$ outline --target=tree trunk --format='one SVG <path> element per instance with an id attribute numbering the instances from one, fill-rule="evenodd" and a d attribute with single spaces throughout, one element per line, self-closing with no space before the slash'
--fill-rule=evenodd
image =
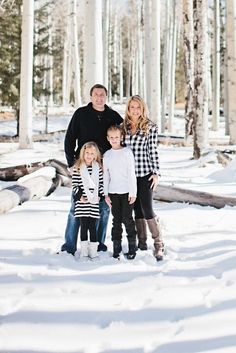
<path id="1" fill-rule="evenodd" d="M 89 95 L 90 89 L 94 84 L 99 83 L 103 83 L 103 55 L 102 20 L 102 1 L 100 0 L 92 1 L 94 0 L 87 0 L 85 3 L 85 13 L 86 19 L 85 24 L 85 32 L 84 55 L 84 94 L 86 101 L 89 101 L 90 97 Z"/>
<path id="2" fill-rule="evenodd" d="M 236 144 L 236 98 L 235 100 L 236 94 L 236 36 L 236 5 L 234 0 L 227 0 L 226 4 L 227 10 L 227 15 L 226 26 L 227 34 L 226 38 L 227 44 L 227 58 L 228 66 L 227 64 L 228 72 L 227 76 L 228 82 L 228 114 L 229 124 L 230 140 L 230 144 Z"/>
<path id="3" fill-rule="evenodd" d="M 80 71 L 80 60 L 79 56 L 78 39 L 77 15 L 77 0 L 72 0 L 72 5 L 71 3 L 72 9 L 71 15 L 72 27 L 72 46 L 73 58 L 72 63 L 73 61 L 74 85 L 74 93 L 75 105 L 76 107 L 80 107 L 82 103 L 81 98 L 81 92 Z"/>
<path id="4" fill-rule="evenodd" d="M 194 113 L 193 114 L 194 146 L 193 155 L 195 159 L 199 159 L 203 151 L 208 145 L 208 110 L 207 87 L 207 46 L 206 44 L 208 40 L 207 23 L 207 0 L 193 0 L 194 20 L 194 49 L 195 53 L 194 58 L 194 83 L 193 106 Z"/>
<path id="5" fill-rule="evenodd" d="M 150 92 L 150 104 L 149 108 L 151 120 L 158 124 L 160 127 L 161 111 L 161 97 L 160 74 L 160 2 L 155 0 L 151 0 L 151 44 L 150 42 L 151 48 L 151 68 L 150 66 L 151 71 Z"/>
<path id="6" fill-rule="evenodd" d="M 185 137 L 187 141 L 193 134 L 193 114 L 194 116 L 193 107 L 193 103 L 194 81 L 194 57 L 193 40 L 194 36 L 193 23 L 193 7 L 192 0 L 183 0 L 183 35 L 184 51 L 184 55 L 185 63 L 184 61 L 185 71 L 186 86 L 185 105 L 185 121 L 186 119 L 185 128 Z"/>
<path id="7" fill-rule="evenodd" d="M 226 205 L 231 206 L 236 206 L 236 197 L 232 197 L 225 195 L 218 195 L 200 191 L 191 190 L 183 189 L 176 187 L 169 186 L 163 185 L 158 185 L 157 189 L 154 193 L 154 199 L 169 202 L 180 202 L 193 204 L 197 204 L 203 206 L 211 206 L 217 208 L 222 208 L 226 206 Z"/>
<path id="8" fill-rule="evenodd" d="M 220 107 L 220 0 L 215 0 L 214 3 L 214 35 L 213 40 L 214 44 L 213 49 L 214 47 L 213 54 L 213 91 L 212 112 L 212 130 L 214 131 L 218 131 L 219 127 L 219 119 L 220 113 L 219 115 Z"/>
<path id="9" fill-rule="evenodd" d="M 22 149 L 29 148 L 33 148 L 32 133 L 32 88 L 33 66 L 33 36 L 34 14 L 34 1 L 28 0 L 23 0 L 22 34 L 21 55 L 21 67 L 20 90 L 20 118 L 19 141 L 19 147 Z"/>
<path id="10" fill-rule="evenodd" d="M 53 167 L 49 172 L 48 167 L 40 169 L 40 174 L 37 172 L 33 173 L 29 176 L 23 177 L 18 180 L 16 185 L 11 186 L 4 189 L 0 190 L 0 213 L 4 213 L 17 206 L 27 201 L 33 200 L 37 200 L 44 196 L 47 196 L 54 191 L 57 186 L 60 185 L 60 180 L 59 176 L 56 176 L 56 172 Z"/>
<path id="11" fill-rule="evenodd" d="M 44 162 L 38 162 L 26 164 L 15 166 L 4 168 L 0 168 L 0 180 L 5 181 L 16 181 L 20 178 L 24 176 L 32 173 L 42 168 L 42 167 L 49 166 L 54 167 L 59 175 L 66 176 L 64 177 L 70 178 L 70 175 L 65 164 L 56 159 L 52 159 Z"/>

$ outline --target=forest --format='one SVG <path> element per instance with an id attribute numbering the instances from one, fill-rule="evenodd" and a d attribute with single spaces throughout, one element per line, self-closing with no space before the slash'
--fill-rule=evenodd
<path id="1" fill-rule="evenodd" d="M 198 159 L 210 145 L 209 130 L 217 131 L 222 120 L 231 146 L 236 142 L 235 86 L 235 9 L 233 0 L 222 1 L 218 0 L 211 1 L 171 0 L 162 1 L 150 0 L 130 0 L 116 2 L 112 0 L 81 1 L 71 0 L 42 0 L 32 1 L 12 0 L 1 0 L 0 17 L 1 43 L 0 50 L 0 96 L 1 112 L 11 108 L 19 122 L 17 132 L 20 148 L 32 147 L 32 121 L 35 110 L 46 106 L 49 110 L 54 107 L 77 107 L 89 101 L 89 89 L 95 82 L 102 82 L 108 89 L 110 102 L 123 104 L 129 95 L 140 94 L 147 101 L 151 119 L 158 123 L 160 134 L 172 135 L 176 107 L 181 107 L 184 112 L 185 126 L 183 133 L 184 143 L 193 145 L 193 158 Z"/>
<path id="2" fill-rule="evenodd" d="M 235 212 L 236 208 L 236 91 L 236 7 L 233 0 L 0 0 L 0 353 L 236 353 L 236 238 Z M 148 104 L 150 118 L 158 124 L 159 136 L 158 153 L 160 164 L 160 181 L 153 196 L 153 208 L 159 220 L 165 248 L 163 260 L 158 262 L 153 255 L 153 241 L 151 233 L 147 234 L 147 251 L 138 250 L 132 262 L 124 256 L 128 249 L 127 232 L 123 231 L 120 260 L 113 258 L 112 217 L 109 218 L 106 240 L 107 252 L 99 252 L 99 257 L 87 261 L 60 250 L 64 240 L 68 214 L 71 204 L 71 177 L 67 169 L 64 147 L 65 132 L 74 111 L 90 101 L 89 90 L 94 83 L 103 83 L 108 89 L 108 105 L 124 116 L 125 104 L 131 95 L 141 95 Z M 82 246 L 78 240 L 78 252 Z"/>

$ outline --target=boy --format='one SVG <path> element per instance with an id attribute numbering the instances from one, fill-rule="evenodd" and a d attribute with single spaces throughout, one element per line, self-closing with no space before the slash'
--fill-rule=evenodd
<path id="1" fill-rule="evenodd" d="M 135 172 L 135 165 L 133 153 L 130 149 L 121 145 L 122 139 L 122 129 L 118 126 L 111 126 L 107 131 L 107 138 L 112 148 L 106 152 L 103 159 L 104 177 L 104 189 L 105 199 L 108 205 L 110 206 L 113 217 L 112 233 L 113 249 L 113 257 L 118 259 L 122 248 L 121 244 L 122 240 L 122 224 L 124 224 L 126 229 L 128 242 L 128 248 L 127 259 L 134 259 L 136 255 L 136 233 L 135 224 L 132 213 L 133 213 L 133 205 L 136 199 L 137 189 L 137 184 Z"/>

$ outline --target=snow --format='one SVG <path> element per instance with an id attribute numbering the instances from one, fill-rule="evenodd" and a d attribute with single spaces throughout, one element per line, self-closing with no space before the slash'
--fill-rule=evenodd
<path id="1" fill-rule="evenodd" d="M 139 252 L 133 262 L 122 258 L 118 261 L 112 258 L 112 245 L 110 237 L 111 219 L 107 236 L 108 253 L 100 253 L 100 260 L 83 262 L 66 253 L 57 254 L 63 241 L 64 233 L 70 202 L 70 188 L 60 187 L 54 193 L 39 200 L 29 201 L 0 216 L 1 227 L 0 236 L 0 353 L 7 353 L 159 353 L 236 353 L 236 221 L 236 207 L 227 206 L 221 209 L 177 203 L 154 202 L 155 210 L 161 220 L 166 251 L 164 261 L 157 263 L 152 254 L 152 238 L 148 239 L 149 251 Z M 192 148 L 160 145 L 161 182 L 191 189 L 236 196 L 235 174 L 236 170 L 235 159 L 225 168 L 218 162 L 213 150 L 198 161 L 191 160 Z M 0 144 L 0 157 L 1 167 L 55 158 L 65 161 L 62 138 L 56 138 L 47 143 L 35 143 L 33 150 L 17 150 L 17 144 Z M 126 237 L 124 236 L 122 248 L 127 249 Z M 0 182 L 2 188 L 13 183 Z"/>

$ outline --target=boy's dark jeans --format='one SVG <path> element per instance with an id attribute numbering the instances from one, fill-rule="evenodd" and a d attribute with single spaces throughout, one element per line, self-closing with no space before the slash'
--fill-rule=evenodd
<path id="1" fill-rule="evenodd" d="M 129 204 L 128 199 L 128 193 L 124 194 L 109 194 L 112 204 L 111 213 L 112 211 L 113 218 L 112 225 L 113 223 L 111 235 L 112 233 L 112 241 L 116 240 L 120 240 L 121 242 L 122 236 L 122 224 L 124 224 L 127 234 L 128 242 L 131 243 L 136 241 L 136 234 L 135 223 L 133 217 L 133 204 Z"/>

